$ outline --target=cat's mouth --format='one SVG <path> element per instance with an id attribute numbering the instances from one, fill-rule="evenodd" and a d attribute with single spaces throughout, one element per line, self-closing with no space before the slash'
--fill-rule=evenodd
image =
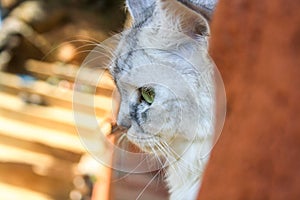
<path id="1" fill-rule="evenodd" d="M 133 134 L 129 132 L 126 134 L 128 139 L 133 142 L 136 143 L 155 143 L 156 141 L 155 137 L 154 136 L 150 136 L 143 133 Z"/>
<path id="2" fill-rule="evenodd" d="M 126 135 L 129 141 L 133 143 L 143 150 L 143 151 L 152 153 L 153 151 L 157 149 L 157 146 L 158 140 L 155 136 L 144 133 L 140 133 L 140 132 L 137 133 L 132 130 L 132 128 L 130 128 L 127 133 Z"/>

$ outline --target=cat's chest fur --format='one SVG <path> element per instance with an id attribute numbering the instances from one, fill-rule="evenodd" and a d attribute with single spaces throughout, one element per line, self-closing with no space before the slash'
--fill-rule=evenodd
<path id="1" fill-rule="evenodd" d="M 209 152 L 211 147 L 211 138 L 207 138 L 206 140 L 200 141 L 195 141 L 191 143 L 189 148 L 185 150 L 181 157 L 177 161 L 173 162 L 168 166 L 167 170 L 166 179 L 168 186 L 170 190 L 170 200 L 187 199 L 196 199 L 201 183 L 202 176 L 208 159 L 207 152 Z"/>

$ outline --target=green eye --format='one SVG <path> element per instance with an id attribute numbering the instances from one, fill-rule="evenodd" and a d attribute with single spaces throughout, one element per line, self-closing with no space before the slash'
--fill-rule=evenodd
<path id="1" fill-rule="evenodd" d="M 152 104 L 154 100 L 155 96 L 155 92 L 153 88 L 146 87 L 142 87 L 141 89 L 141 93 L 143 100 L 145 100 L 147 103 Z"/>

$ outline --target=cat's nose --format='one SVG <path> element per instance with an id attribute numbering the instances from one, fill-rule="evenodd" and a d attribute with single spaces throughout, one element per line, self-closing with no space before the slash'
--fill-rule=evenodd
<path id="1" fill-rule="evenodd" d="M 123 118 L 125 117 L 120 118 L 122 117 L 118 117 L 117 124 L 117 125 L 125 128 L 128 129 L 131 127 L 131 123 L 130 119 L 126 118 L 128 117 Z"/>
<path id="2" fill-rule="evenodd" d="M 129 112 L 128 103 L 124 101 L 120 103 L 119 111 L 117 117 L 117 125 L 120 126 L 121 126 L 128 129 L 129 127 L 130 129 L 131 124 L 131 120 L 129 114 Z"/>

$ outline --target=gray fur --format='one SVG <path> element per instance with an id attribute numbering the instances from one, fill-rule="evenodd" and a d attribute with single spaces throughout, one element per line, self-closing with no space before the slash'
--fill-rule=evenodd
<path id="1" fill-rule="evenodd" d="M 154 10 L 156 2 L 156 0 L 126 0 L 126 4 L 129 12 L 134 20 L 135 24 L 139 24 L 142 23 L 149 18 Z"/>
<path id="2" fill-rule="evenodd" d="M 203 7 L 208 9 L 210 10 L 214 10 L 215 7 L 218 1 L 216 0 L 180 0 L 183 1 L 187 2 L 188 1 L 195 5 L 199 7 Z"/>

